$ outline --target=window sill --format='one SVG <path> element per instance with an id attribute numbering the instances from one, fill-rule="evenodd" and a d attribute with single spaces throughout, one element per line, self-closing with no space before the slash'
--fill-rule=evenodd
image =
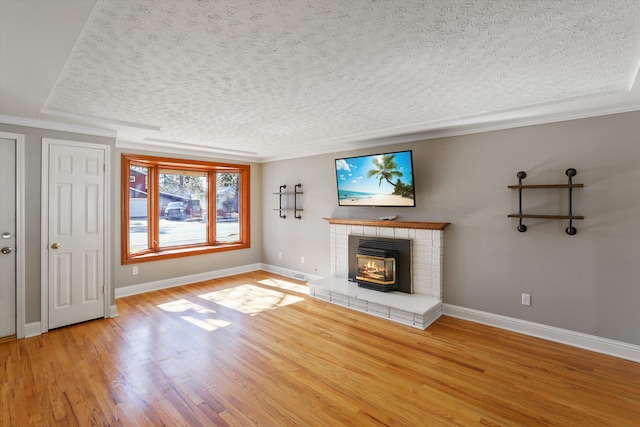
<path id="1" fill-rule="evenodd" d="M 168 259 L 207 254 L 232 250 L 245 249 L 250 248 L 250 244 L 246 243 L 235 243 L 231 244 L 222 244 L 214 246 L 204 246 L 165 250 L 158 252 L 147 252 L 137 255 L 129 255 L 122 258 L 122 265 L 161 260 Z"/>

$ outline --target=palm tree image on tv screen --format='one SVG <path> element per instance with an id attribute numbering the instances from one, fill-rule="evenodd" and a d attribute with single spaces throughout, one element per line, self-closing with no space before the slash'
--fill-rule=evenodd
<path id="1" fill-rule="evenodd" d="M 411 207 L 415 206 L 415 196 L 413 180 L 412 152 L 408 151 L 396 152 L 339 159 L 335 160 L 339 206 L 380 206 L 397 207 L 406 206 Z"/>

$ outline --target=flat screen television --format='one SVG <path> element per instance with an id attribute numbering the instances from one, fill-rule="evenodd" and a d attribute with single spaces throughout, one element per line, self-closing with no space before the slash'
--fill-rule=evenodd
<path id="1" fill-rule="evenodd" d="M 413 171 L 412 150 L 336 159 L 335 164 L 339 206 L 415 207 L 415 197 Z"/>

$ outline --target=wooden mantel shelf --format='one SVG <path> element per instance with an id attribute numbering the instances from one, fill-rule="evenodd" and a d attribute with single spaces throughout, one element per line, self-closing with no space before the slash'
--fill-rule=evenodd
<path id="1" fill-rule="evenodd" d="M 354 219 L 332 218 L 323 218 L 331 224 L 344 225 L 355 225 L 379 227 L 399 228 L 416 229 L 439 230 L 445 230 L 443 229 L 451 223 L 433 222 L 405 221 L 387 220 L 374 220 Z"/>

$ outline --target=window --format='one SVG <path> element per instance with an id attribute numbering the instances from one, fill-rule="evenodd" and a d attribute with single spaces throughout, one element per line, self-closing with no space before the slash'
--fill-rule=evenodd
<path id="1" fill-rule="evenodd" d="M 249 180 L 250 166 L 122 154 L 122 264 L 147 261 L 250 247 L 249 234 Z"/>

